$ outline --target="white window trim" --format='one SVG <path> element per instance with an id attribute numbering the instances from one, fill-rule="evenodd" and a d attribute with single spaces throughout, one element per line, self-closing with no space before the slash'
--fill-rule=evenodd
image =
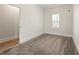
<path id="1" fill-rule="evenodd" d="M 53 14 L 52 17 L 52 27 L 55 28 L 59 28 L 60 26 L 60 16 L 57 12 L 57 14 Z M 56 19 L 57 18 L 59 19 Z M 54 19 L 55 19 L 55 20 L 54 21 Z"/>

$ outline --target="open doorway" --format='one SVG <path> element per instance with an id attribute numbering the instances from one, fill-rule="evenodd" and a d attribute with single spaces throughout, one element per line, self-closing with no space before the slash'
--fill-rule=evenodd
<path id="1" fill-rule="evenodd" d="M 19 8 L 15 7 L 16 6 L 8 5 L 4 4 L 5 5 L 1 4 L 3 5 L 0 5 L 0 52 L 6 51 L 5 50 L 10 48 L 18 44 L 19 44 Z"/>

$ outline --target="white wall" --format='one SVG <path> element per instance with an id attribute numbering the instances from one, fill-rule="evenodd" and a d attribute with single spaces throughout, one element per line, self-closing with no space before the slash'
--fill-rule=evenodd
<path id="1" fill-rule="evenodd" d="M 18 26 L 19 12 L 19 8 L 13 7 L 15 6 L 6 5 L 2 4 L 4 5 L 0 5 L 0 42 L 2 42 L 6 41 L 10 39 L 14 39 L 18 37 Z"/>
<path id="2" fill-rule="evenodd" d="M 72 25 L 73 21 L 72 16 L 72 5 L 63 5 L 65 6 L 61 6 L 56 8 L 45 9 L 44 16 L 45 14 L 44 25 L 44 32 L 46 33 L 55 34 L 67 36 L 72 36 L 72 29 L 73 29 Z M 60 15 L 60 28 L 59 29 L 55 28 L 52 28 L 52 14 L 56 14 L 54 13 L 59 13 Z M 67 11 L 70 10 L 70 12 Z"/>
<path id="3" fill-rule="evenodd" d="M 74 14 L 73 15 L 74 19 L 73 23 L 74 21 L 73 28 L 73 38 L 75 43 L 78 50 L 78 54 L 79 52 L 79 3 L 78 5 L 74 5 L 73 10 Z"/>
<path id="4" fill-rule="evenodd" d="M 73 30 L 72 25 L 72 21 L 73 23 L 72 16 L 72 6 L 70 5 L 58 7 L 57 8 L 45 9 L 44 10 L 36 5 L 32 4 L 28 4 L 24 5 L 13 5 L 19 7 L 20 9 L 20 28 L 21 26 L 20 31 L 20 43 L 26 42 L 27 41 L 43 33 L 50 33 L 62 35 L 68 36 L 72 36 L 72 28 Z M 51 24 L 52 19 L 51 21 L 52 16 L 51 18 L 52 14 L 54 14 L 55 13 L 60 13 L 60 27 L 61 28 L 57 29 L 52 28 L 52 24 L 51 26 L 52 22 Z M 68 10 L 71 10 L 69 13 Z"/>
<path id="5" fill-rule="evenodd" d="M 13 6 L 18 6 L 20 9 L 20 28 L 21 26 L 20 31 L 20 43 L 26 42 L 27 41 L 43 33 L 43 9 L 42 9 L 36 5 L 32 4 L 34 5 L 30 4 L 25 4 L 27 5 L 15 5 Z"/>

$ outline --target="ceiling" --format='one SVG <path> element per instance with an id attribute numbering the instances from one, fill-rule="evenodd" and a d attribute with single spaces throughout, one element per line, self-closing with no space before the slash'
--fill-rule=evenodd
<path id="1" fill-rule="evenodd" d="M 43 8 L 49 8 L 58 7 L 63 5 L 65 4 L 39 4 L 37 5 Z"/>

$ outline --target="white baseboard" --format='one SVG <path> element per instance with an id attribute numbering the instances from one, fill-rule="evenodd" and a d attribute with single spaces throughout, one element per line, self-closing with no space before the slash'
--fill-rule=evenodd
<path id="1" fill-rule="evenodd" d="M 0 38 L 0 43 L 8 41 L 14 39 L 18 38 L 18 36 L 16 35 L 10 35 L 12 36 L 3 37 L 5 38 Z"/>
<path id="2" fill-rule="evenodd" d="M 72 37 L 72 35 L 69 35 L 57 33 L 45 32 L 45 33 L 49 34 L 58 35 L 68 37 Z"/>
<path id="3" fill-rule="evenodd" d="M 43 34 L 44 33 L 41 33 L 34 35 L 30 37 L 28 37 L 22 38 L 20 35 L 20 44 L 21 44 L 30 40 L 34 38 Z"/>
<path id="4" fill-rule="evenodd" d="M 22 38 L 20 35 L 20 44 L 21 44 L 30 40 L 34 38 L 43 34 L 46 34 L 44 33 L 40 33 L 38 34 L 37 34 L 31 37 L 26 37 Z M 48 34 L 58 35 L 68 37 L 72 37 L 72 35 L 67 35 L 55 33 L 45 32 Z"/>

